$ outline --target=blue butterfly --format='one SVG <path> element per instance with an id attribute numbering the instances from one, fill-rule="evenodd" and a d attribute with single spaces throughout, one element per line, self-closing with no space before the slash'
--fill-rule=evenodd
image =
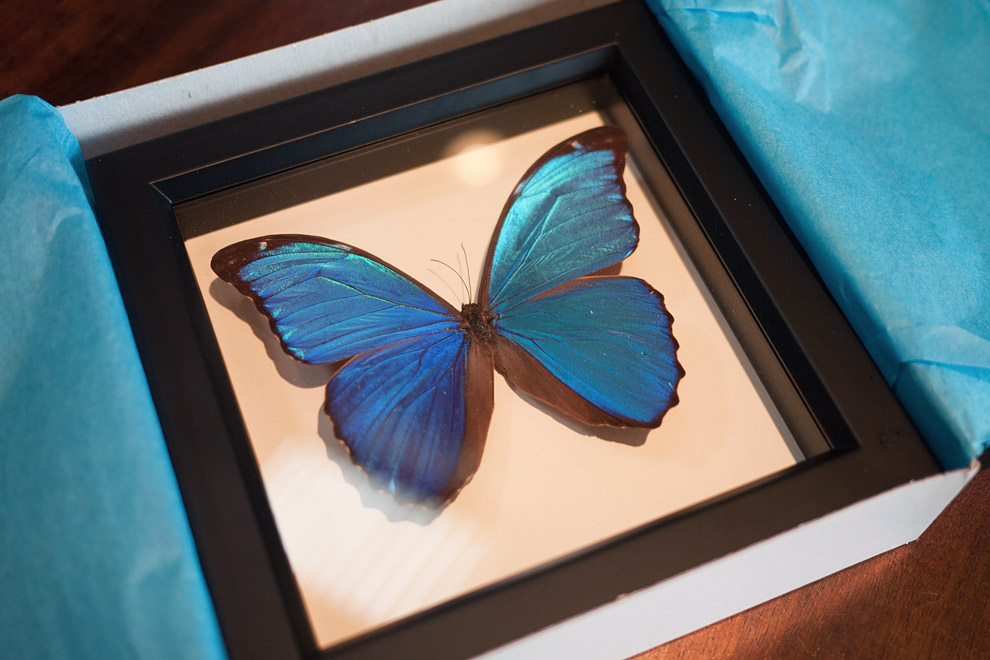
<path id="1" fill-rule="evenodd" d="M 255 302 L 288 354 L 310 365 L 345 361 L 326 386 L 325 409 L 355 463 L 392 492 L 427 503 L 443 503 L 457 494 L 478 469 L 493 409 L 493 366 L 517 389 L 585 424 L 653 428 L 677 401 L 676 387 L 684 372 L 676 358 L 677 344 L 661 294 L 640 278 L 594 274 L 622 261 L 637 248 L 639 230 L 622 182 L 627 136 L 617 127 L 602 127 L 583 132 L 550 149 L 525 174 L 508 199 L 494 231 L 486 257 L 477 302 L 466 303 L 459 311 L 415 280 L 363 250 L 339 242 L 305 235 L 274 235 L 243 241 L 220 250 L 212 260 L 213 271 Z"/>

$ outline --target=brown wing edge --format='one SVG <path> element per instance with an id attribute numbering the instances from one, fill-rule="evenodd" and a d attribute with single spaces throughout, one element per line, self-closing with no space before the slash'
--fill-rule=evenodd
<path id="1" fill-rule="evenodd" d="M 316 237 L 301 235 L 270 235 L 240 241 L 225 247 L 215 253 L 211 261 L 211 269 L 223 280 L 235 287 L 237 291 L 251 300 L 259 312 L 267 319 L 271 332 L 278 338 L 280 346 L 285 354 L 300 362 L 312 364 L 301 360 L 293 354 L 279 332 L 275 320 L 265 307 L 263 299 L 239 275 L 240 270 L 248 264 L 259 259 L 265 247 L 284 245 L 294 241 L 315 239 Z"/>
<path id="2" fill-rule="evenodd" d="M 494 408 L 494 380 L 493 357 L 489 347 L 478 342 L 470 342 L 465 381 L 465 426 L 458 466 L 447 487 L 441 497 L 444 503 L 451 501 L 473 477 L 480 465 Z"/>

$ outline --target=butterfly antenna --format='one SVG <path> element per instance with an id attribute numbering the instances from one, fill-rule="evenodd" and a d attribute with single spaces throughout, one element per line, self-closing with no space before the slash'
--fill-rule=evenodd
<path id="1" fill-rule="evenodd" d="M 469 303 L 473 303 L 473 292 L 474 290 L 471 282 L 470 273 L 470 269 L 468 264 L 468 260 L 465 248 L 463 243 L 461 243 L 461 247 L 464 260 L 464 266 L 467 278 L 467 287 L 468 291 Z"/>
<path id="2" fill-rule="evenodd" d="M 431 259 L 431 261 L 438 263 L 446 267 L 454 273 L 458 278 L 467 291 L 469 299 L 470 301 L 471 294 L 469 286 L 459 272 L 447 263 L 437 259 Z"/>

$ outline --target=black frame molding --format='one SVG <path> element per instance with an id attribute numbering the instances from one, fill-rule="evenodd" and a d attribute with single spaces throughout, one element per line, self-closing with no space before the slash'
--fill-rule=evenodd
<path id="1" fill-rule="evenodd" d="M 444 55 L 167 136 L 87 161 L 98 215 L 140 351 L 228 652 L 232 658 L 459 658 L 475 655 L 895 486 L 942 471 L 809 264 L 774 207 L 653 17 L 639 2 L 628 0 Z M 475 592 L 326 650 L 318 650 L 273 520 L 218 349 L 183 246 L 174 211 L 177 205 L 424 127 L 579 80 L 605 75 L 620 89 L 700 229 L 688 238 L 716 255 L 796 388 L 831 442 L 832 450 L 773 477 L 606 541 L 561 560 Z"/>

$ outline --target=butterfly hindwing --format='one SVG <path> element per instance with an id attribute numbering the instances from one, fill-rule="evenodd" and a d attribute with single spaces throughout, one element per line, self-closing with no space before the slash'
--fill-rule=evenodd
<path id="1" fill-rule="evenodd" d="M 671 332 L 671 318 L 664 306 L 662 296 L 643 280 L 629 277 L 583 277 L 515 306 L 500 316 L 496 323 L 500 336 L 512 343 L 501 342 L 496 350 L 496 358 L 510 381 L 532 395 L 562 409 L 583 422 L 619 426 L 656 427 L 667 410 L 677 402 L 676 386 L 683 372 L 675 357 L 677 345 Z M 522 356 L 512 354 L 520 349 L 537 361 L 544 369 L 535 368 Z M 589 403 L 591 408 L 573 400 L 572 393 Z"/>
<path id="2" fill-rule="evenodd" d="M 394 492 L 419 500 L 447 499 L 462 486 L 478 467 L 493 404 L 491 354 L 472 345 L 465 334 L 454 330 L 420 335 L 364 353 L 347 362 L 327 384 L 326 409 L 334 423 L 335 433 L 345 442 L 355 461 L 380 483 Z"/>

